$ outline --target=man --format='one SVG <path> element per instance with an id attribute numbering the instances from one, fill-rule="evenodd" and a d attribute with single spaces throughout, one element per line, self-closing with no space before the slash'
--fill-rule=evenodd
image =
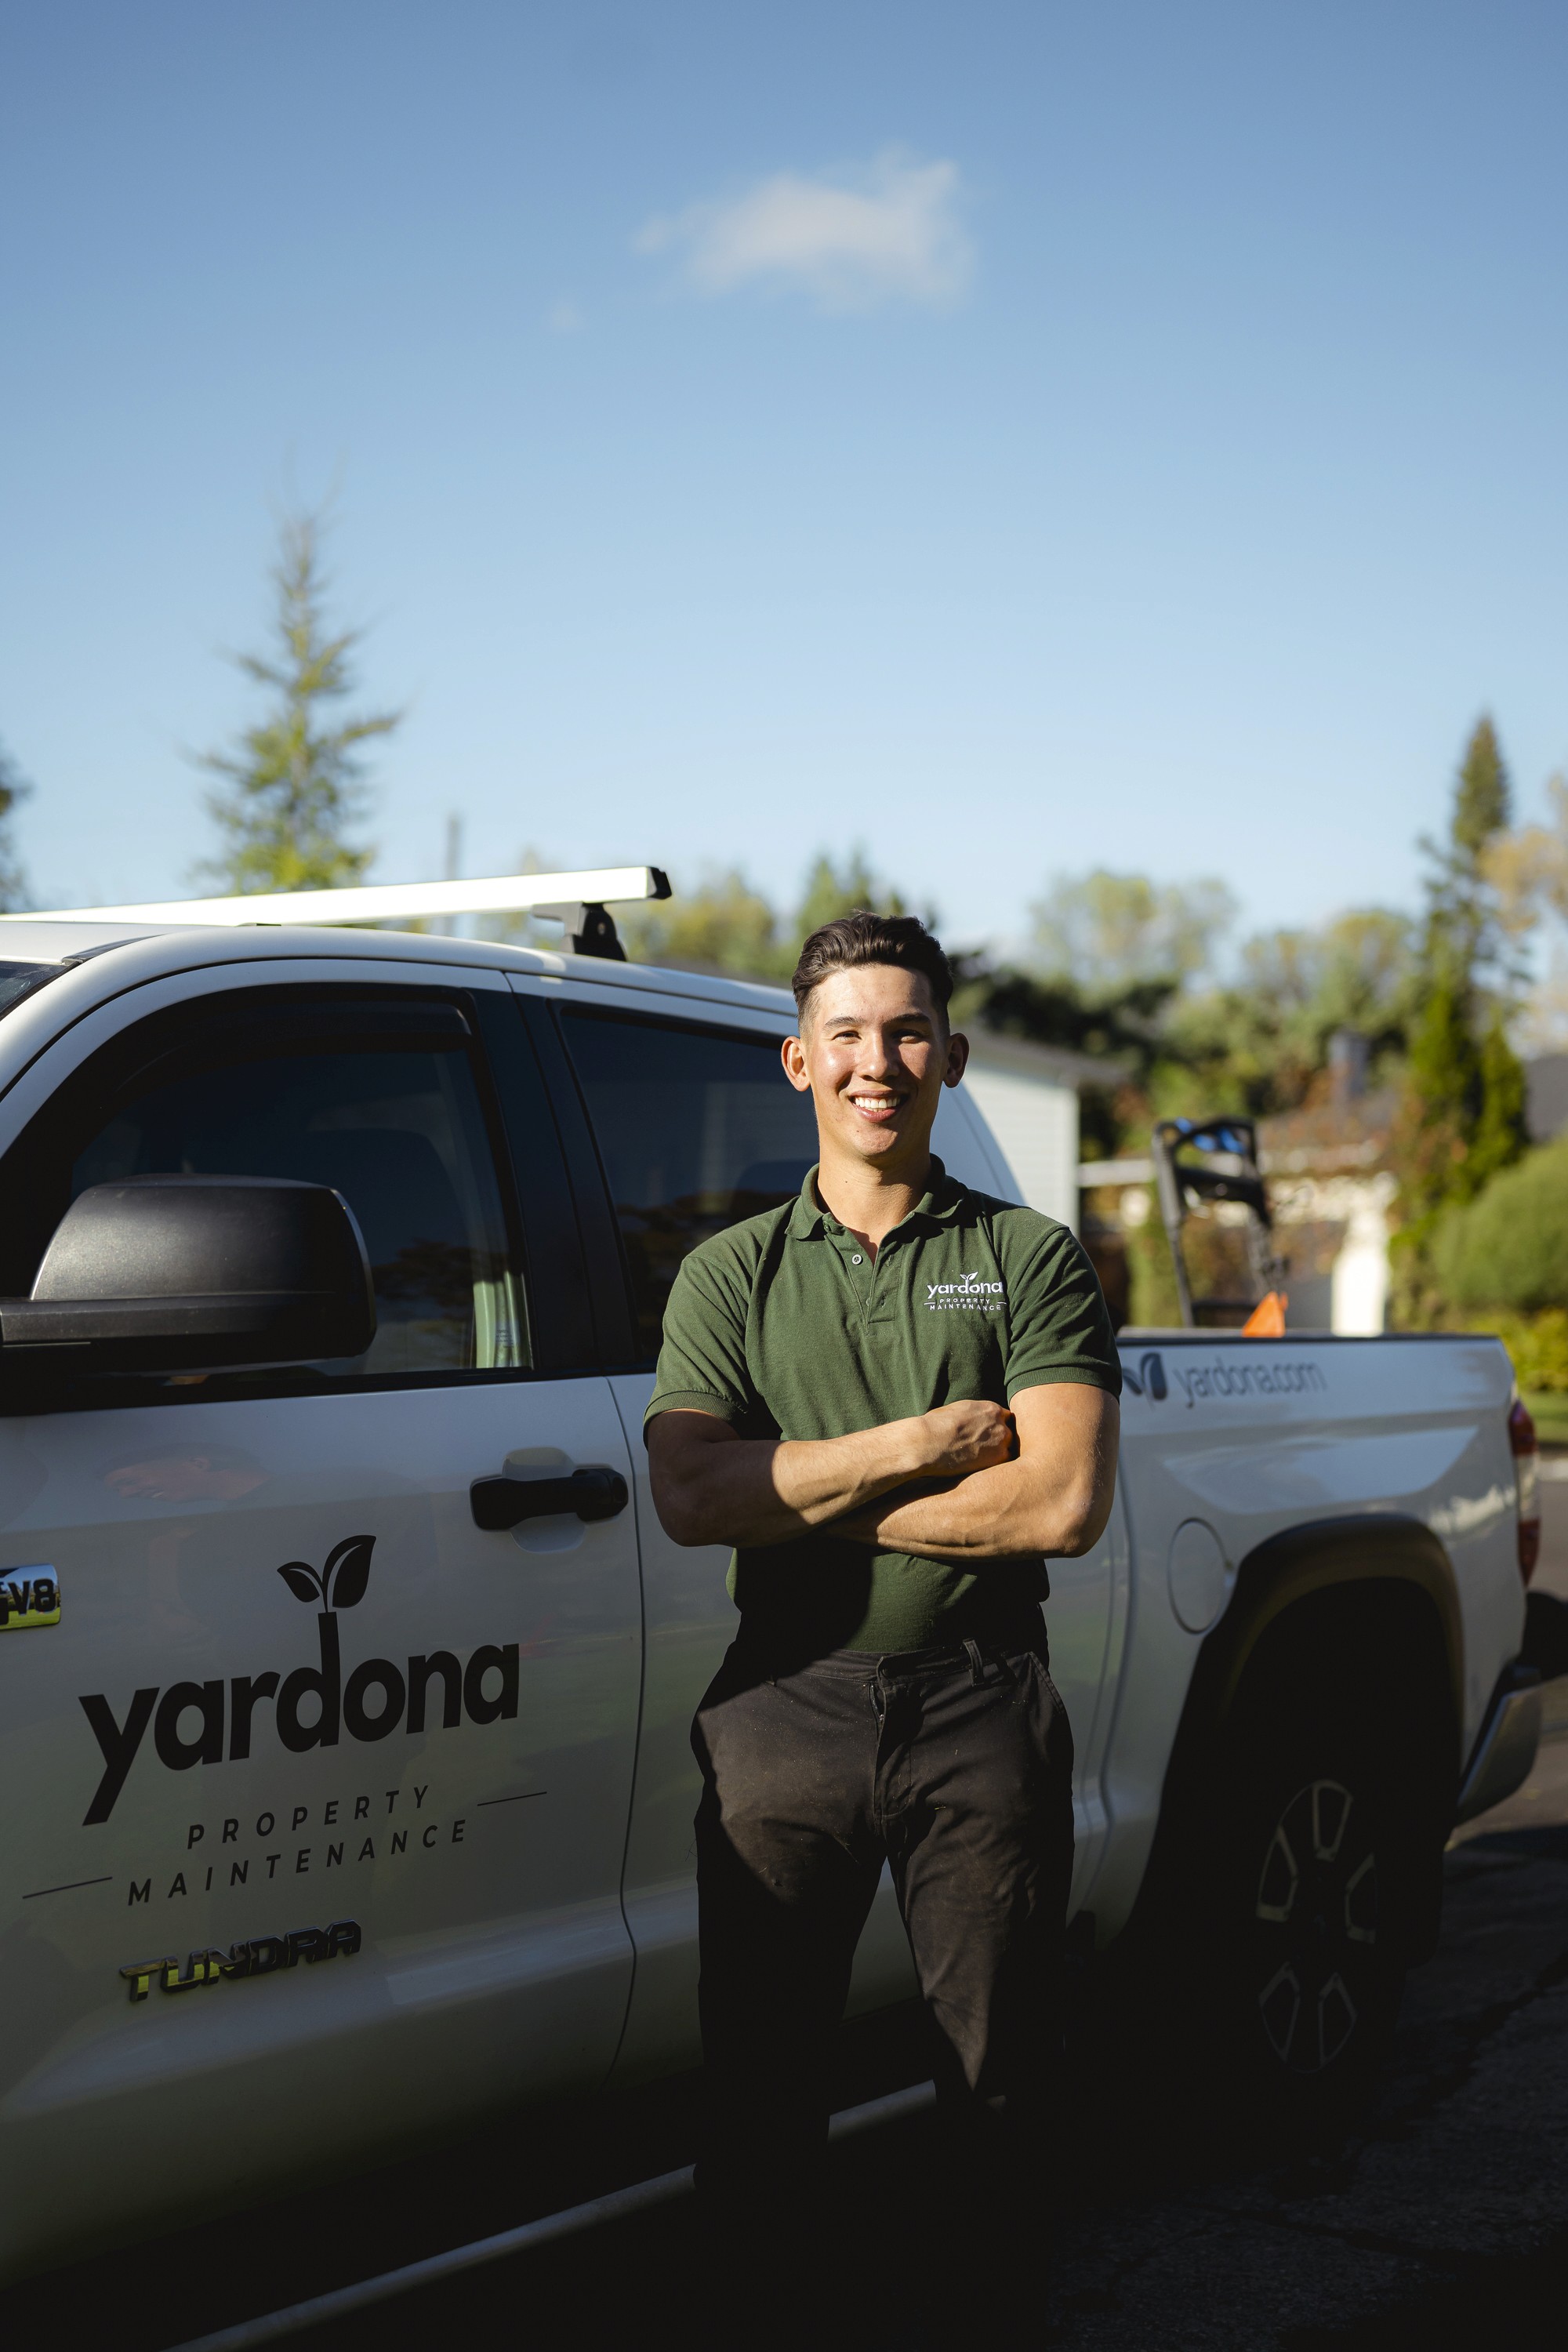
<path id="1" fill-rule="evenodd" d="M 1039 1213 L 967 1191 L 929 1150 L 942 1088 L 960 1084 L 969 1049 L 947 1023 L 952 975 L 939 944 L 916 919 L 857 913 L 810 937 L 794 978 L 800 1032 L 783 1046 L 789 1084 L 813 1096 L 821 1156 L 794 1203 L 732 1226 L 686 1258 L 672 1290 L 647 1433 L 654 1497 L 663 1527 L 679 1544 L 730 1543 L 740 1630 L 693 1726 L 705 1785 L 698 1817 L 701 2019 L 711 2110 L 699 2186 L 738 2231 L 795 2211 L 819 2163 L 826 2126 L 825 2060 L 844 2006 L 854 1950 L 886 1860 L 891 1871 L 931 2029 L 934 2072 L 971 2185 L 1002 2177 L 989 2156 L 998 2120 L 1037 2122 L 1048 2074 L 1054 1989 L 1072 1858 L 1071 1733 L 1048 1675 L 1040 1603 L 1049 1591 L 1044 1557 L 1086 1552 L 1107 1523 L 1115 1478 L 1120 1367 L 1097 1277 L 1071 1234 Z"/>

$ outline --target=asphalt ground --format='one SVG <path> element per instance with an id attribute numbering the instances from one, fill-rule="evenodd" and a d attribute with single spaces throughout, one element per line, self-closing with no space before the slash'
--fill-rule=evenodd
<path id="1" fill-rule="evenodd" d="M 1458 1833 L 1449 1851 L 1442 1945 L 1407 1990 L 1392 2063 L 1372 2109 L 1352 2134 L 1307 2154 L 1248 2139 L 1189 2101 L 1173 2103 L 1111 2063 L 1081 2070 L 1063 2119 L 1066 2185 L 1029 2260 L 1042 2344 L 1075 2352 L 1443 2352 L 1506 2342 L 1513 2352 L 1568 2344 L 1568 1677 L 1549 1687 L 1548 1734 L 1530 1781 L 1506 1804 Z M 692 2150 L 692 2085 L 588 2117 L 533 2116 L 447 2149 L 40 2278 L 0 2295 L 0 2340 L 13 2352 L 49 2346 L 152 2352 L 687 2162 Z M 618 2352 L 632 2345 L 748 2344 L 770 2312 L 770 2282 L 725 2315 L 715 2314 L 710 2271 L 689 2200 L 458 2277 L 287 2339 L 308 2352 L 390 2352 L 447 2344 Z M 829 2301 L 843 2340 L 868 2352 L 994 2341 L 987 2280 L 972 2280 L 967 2320 L 933 2329 L 929 2292 L 937 2271 L 963 2258 L 942 2237 L 933 2119 L 924 2115 L 837 2145 L 830 2158 L 830 2209 L 843 2222 L 841 2265 Z M 846 2105 L 897 2087 L 914 2073 L 909 2021 L 892 2017 L 847 2036 L 837 2100 Z M 1568 1599 L 1568 1476 L 1543 1484 L 1545 1540 L 1536 1584 Z"/>

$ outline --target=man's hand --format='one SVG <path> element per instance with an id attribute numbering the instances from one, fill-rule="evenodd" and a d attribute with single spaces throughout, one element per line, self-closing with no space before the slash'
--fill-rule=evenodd
<path id="1" fill-rule="evenodd" d="M 1019 1449 L 1016 1459 L 994 1460 L 940 1492 L 898 1496 L 852 1510 L 833 1530 L 881 1549 L 901 1551 L 962 1567 L 981 1568 L 986 1560 L 1047 1555 L 1077 1557 L 1091 1549 L 1106 1525 L 1113 1500 L 1119 1435 L 1119 1404 L 1106 1391 L 1082 1383 L 1057 1383 L 1025 1389 L 1013 1402 Z"/>
<path id="2" fill-rule="evenodd" d="M 1016 1451 L 1016 1433 L 1013 1411 L 986 1400 L 964 1401 L 935 1408 L 919 1418 L 929 1451 L 922 1469 L 927 1475 L 962 1475 L 1010 1460 Z"/>
<path id="3" fill-rule="evenodd" d="M 962 1402 L 840 1438 L 817 1441 L 746 1440 L 717 1416 L 685 1408 L 658 1414 L 648 1429 L 649 1471 L 655 1506 L 664 1529 L 678 1544 L 759 1547 L 786 1541 L 871 1505 L 894 1489 L 924 1479 L 959 1477 L 1009 1461 L 1016 1447 L 1014 1416 L 1007 1408 L 984 1400 Z"/>

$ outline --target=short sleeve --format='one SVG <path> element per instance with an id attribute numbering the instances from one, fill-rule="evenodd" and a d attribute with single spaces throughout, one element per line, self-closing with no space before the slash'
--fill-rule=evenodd
<path id="1" fill-rule="evenodd" d="M 654 1391 L 644 1417 L 644 1432 L 658 1414 L 672 1410 L 698 1410 L 737 1424 L 752 1413 L 756 1402 L 746 1361 L 745 1338 L 749 1289 L 742 1269 L 729 1255 L 698 1250 L 681 1262 L 666 1307 Z"/>
<path id="2" fill-rule="evenodd" d="M 1095 1269 L 1079 1243 L 1066 1227 L 1049 1223 L 1040 1244 L 1028 1253 L 1008 1280 L 1009 1329 L 1005 1379 L 1008 1399 L 1028 1387 L 1051 1383 L 1075 1383 L 1097 1386 L 1118 1397 L 1121 1390 L 1121 1369 L 1110 1317 Z"/>

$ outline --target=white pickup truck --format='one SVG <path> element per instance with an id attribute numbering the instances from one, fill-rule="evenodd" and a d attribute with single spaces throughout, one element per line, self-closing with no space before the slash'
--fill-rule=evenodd
<path id="1" fill-rule="evenodd" d="M 673 1548 L 650 1507 L 640 1431 L 667 1293 L 685 1251 L 791 1192 L 815 1155 L 808 1109 L 778 1071 L 793 1008 L 782 992 L 618 961 L 606 923 L 574 955 L 384 931 L 37 920 L 0 929 L 0 2277 L 390 2153 L 517 2104 L 646 2080 L 697 2060 L 690 1716 L 733 1628 L 721 1552 Z M 1451 1823 L 1517 1786 L 1533 1756 L 1538 1696 L 1519 1666 L 1531 1464 L 1504 1350 L 1492 1342 L 1186 1334 L 1127 1336 L 1121 1477 L 1112 1524 L 1089 1558 L 1054 1563 L 1047 1627 L 1077 1741 L 1076 1933 L 1100 1945 L 1198 1906 L 1219 1940 L 1234 2025 L 1287 2091 L 1353 2067 L 1436 1929 L 1439 1855 Z M 972 1185 L 1015 1192 L 995 1142 L 962 1089 L 943 1100 L 936 1148 Z M 862 1941 L 855 2007 L 900 2000 L 911 1984 L 897 1915 L 884 1899 Z"/>

